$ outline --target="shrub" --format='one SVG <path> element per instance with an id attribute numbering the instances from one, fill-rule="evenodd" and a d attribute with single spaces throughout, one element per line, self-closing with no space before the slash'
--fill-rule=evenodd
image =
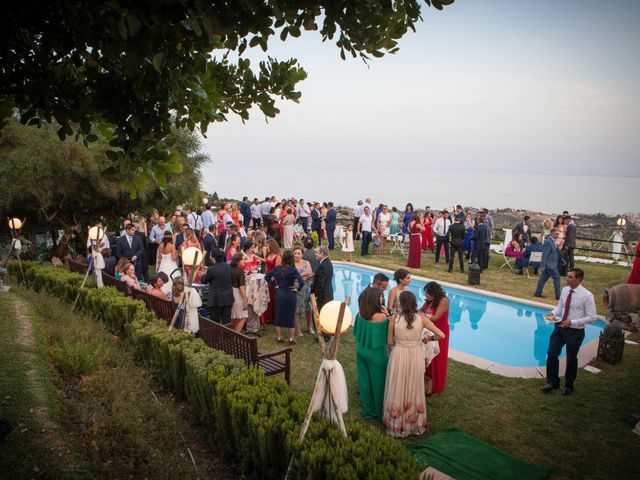
<path id="1" fill-rule="evenodd" d="M 78 376 L 85 375 L 94 371 L 98 365 L 97 357 L 100 353 L 95 349 L 94 345 L 80 342 L 73 343 L 52 349 L 50 353 L 53 359 L 55 365 L 62 374 L 69 376 Z"/>
<path id="2" fill-rule="evenodd" d="M 129 337 L 138 357 L 153 366 L 161 382 L 173 390 L 177 398 L 185 399 L 224 452 L 235 458 L 244 474 L 250 478 L 283 478 L 291 454 L 297 453 L 293 479 L 360 479 L 417 478 L 420 468 L 406 452 L 402 444 L 373 427 L 356 423 L 348 423 L 346 439 L 328 420 L 317 418 L 311 423 L 302 446 L 297 440 L 308 406 L 309 398 L 291 390 L 283 380 L 266 379 L 263 372 L 255 367 L 247 368 L 243 362 L 206 346 L 203 342 L 182 331 L 168 331 L 166 325 L 145 308 L 143 303 L 124 296 L 112 288 L 85 288 L 80 291 L 79 307 L 104 322 L 115 334 Z M 48 293 L 70 303 L 76 297 L 83 276 L 62 269 L 50 268 L 24 262 L 28 283 L 34 290 Z M 90 347 L 76 343 L 56 353 L 64 371 L 74 376 L 91 371 Z M 9 273 L 15 277 L 20 275 L 17 265 L 10 264 Z"/>

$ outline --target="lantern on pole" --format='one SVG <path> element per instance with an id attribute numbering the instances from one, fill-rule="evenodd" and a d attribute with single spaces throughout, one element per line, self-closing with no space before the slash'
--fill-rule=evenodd
<path id="1" fill-rule="evenodd" d="M 201 250 L 196 247 L 189 247 L 182 252 L 182 260 L 183 266 L 187 273 L 186 277 L 185 292 L 179 305 L 174 314 L 170 323 L 169 330 L 173 328 L 178 318 L 185 310 L 187 306 L 191 304 L 190 300 L 192 291 L 193 291 L 192 285 L 196 270 L 203 263 L 204 256 Z"/>
<path id="2" fill-rule="evenodd" d="M 4 266 L 5 268 L 10 258 L 14 253 L 18 263 L 23 283 L 26 283 L 26 278 L 21 261 L 20 254 L 22 247 L 20 240 L 21 231 L 27 219 L 22 220 L 18 218 L 7 218 L 8 222 L 8 226 L 12 237 L 10 252 L 5 260 Z"/>
<path id="3" fill-rule="evenodd" d="M 331 301 L 325 304 L 319 312 L 315 295 L 311 293 L 311 301 L 314 315 L 318 320 L 317 336 L 322 352 L 322 361 L 309 407 L 299 435 L 299 442 L 303 441 L 307 431 L 314 412 L 318 410 L 324 410 L 326 416 L 332 421 L 336 422 L 340 431 L 345 438 L 347 435 L 342 414 L 347 412 L 348 400 L 346 381 L 342 367 L 336 358 L 340 337 L 352 324 L 352 315 L 348 307 L 351 298 L 347 296 L 344 302 L 336 301 Z M 288 479 L 292 471 L 295 458 L 295 453 L 290 460 L 285 478 Z M 323 333 L 333 337 L 330 348 L 324 341 Z"/>
<path id="4" fill-rule="evenodd" d="M 71 311 L 74 311 L 80 295 L 80 292 L 85 286 L 90 272 L 93 271 L 95 283 L 98 288 L 103 288 L 101 271 L 104 267 L 104 261 L 99 253 L 97 249 L 99 243 L 103 238 L 105 233 L 104 228 L 100 225 L 89 227 L 88 236 L 91 247 L 91 263 L 87 267 L 83 280 L 72 305 Z M 101 258 L 98 260 L 98 256 Z"/>

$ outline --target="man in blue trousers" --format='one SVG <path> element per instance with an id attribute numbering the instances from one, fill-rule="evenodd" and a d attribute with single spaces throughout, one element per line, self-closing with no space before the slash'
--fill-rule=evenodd
<path id="1" fill-rule="evenodd" d="M 559 269 L 560 251 L 554 241 L 559 237 L 560 231 L 555 228 L 551 230 L 550 234 L 545 240 L 543 244 L 542 259 L 540 265 L 540 276 L 534 296 L 538 297 L 542 297 L 542 292 L 545 284 L 550 276 L 553 281 L 556 301 L 560 299 L 560 278 Z"/>

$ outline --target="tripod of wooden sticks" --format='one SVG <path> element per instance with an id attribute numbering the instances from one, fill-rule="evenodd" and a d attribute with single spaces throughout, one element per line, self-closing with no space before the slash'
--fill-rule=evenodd
<path id="1" fill-rule="evenodd" d="M 22 230 L 26 222 L 26 218 L 23 219 L 19 229 L 14 228 L 14 219 L 7 217 L 7 219 L 12 239 L 11 243 L 11 247 L 8 255 L 5 260 L 3 267 L 7 268 L 6 267 L 11 257 L 14 252 L 18 263 L 23 283 L 26 285 L 26 278 L 23 267 L 21 261 L 20 254 L 20 250 L 16 248 L 16 243 L 19 242 L 19 238 Z"/>
<path id="2" fill-rule="evenodd" d="M 75 309 L 80 296 L 80 292 L 85 286 L 90 272 L 92 271 L 97 272 L 96 268 L 96 248 L 98 243 L 101 239 L 97 240 L 91 240 L 91 249 L 92 253 L 91 258 L 91 263 L 87 267 L 83 280 L 79 289 L 72 305 L 71 311 L 72 313 Z"/>
<path id="3" fill-rule="evenodd" d="M 350 298 L 346 297 L 345 301 L 341 303 L 334 336 L 330 346 L 326 344 L 319 324 L 319 312 L 315 295 L 311 294 L 311 299 L 314 319 L 318 319 L 315 326 L 317 338 L 321 348 L 323 363 L 323 367 L 319 374 L 311 399 L 306 416 L 299 435 L 299 443 L 303 441 L 311 421 L 314 411 L 314 405 L 317 401 L 321 391 L 321 387 L 324 386 L 324 399 L 321 405 L 329 405 L 329 419 L 332 420 L 331 412 L 335 412 L 337 424 L 343 436 L 347 436 L 346 430 L 336 393 L 331 386 L 331 370 L 324 368 L 324 360 L 335 360 L 337 353 L 345 310 L 349 304 Z M 295 458 L 295 452 L 291 458 L 284 480 L 288 480 L 292 471 Z"/>
<path id="4" fill-rule="evenodd" d="M 181 313 L 186 311 L 186 308 L 189 303 L 190 297 L 193 291 L 192 286 L 196 271 L 198 268 L 198 258 L 199 252 L 195 254 L 194 260 L 194 264 L 191 268 L 191 270 L 187 276 L 187 282 L 185 286 L 185 292 L 178 306 L 175 311 L 169 326 L 169 330 L 173 329 L 178 318 Z"/>

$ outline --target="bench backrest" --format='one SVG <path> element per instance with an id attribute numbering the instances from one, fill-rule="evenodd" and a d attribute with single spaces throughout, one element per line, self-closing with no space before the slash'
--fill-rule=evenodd
<path id="1" fill-rule="evenodd" d="M 69 269 L 70 271 L 75 273 L 79 273 L 83 275 L 85 274 L 88 268 L 88 265 L 69 259 Z"/>
<path id="2" fill-rule="evenodd" d="M 234 357 L 245 361 L 248 365 L 257 364 L 258 360 L 258 356 L 257 339 L 249 337 L 230 328 L 215 322 L 203 316 L 199 316 L 200 336 L 209 347 L 221 350 Z"/>
<path id="3" fill-rule="evenodd" d="M 169 324 L 173 317 L 175 311 L 175 307 L 171 301 L 161 298 L 143 291 L 133 289 L 131 292 L 132 297 L 143 301 L 147 307 L 149 309 L 155 313 L 157 317 L 163 320 Z"/>

